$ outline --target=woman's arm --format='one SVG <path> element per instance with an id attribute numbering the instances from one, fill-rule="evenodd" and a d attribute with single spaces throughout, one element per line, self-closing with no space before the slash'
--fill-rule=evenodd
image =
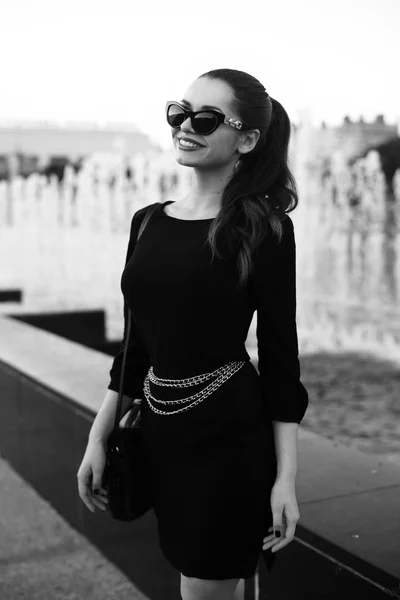
<path id="1" fill-rule="evenodd" d="M 277 474 L 276 479 L 291 481 L 295 481 L 297 472 L 297 444 L 298 424 L 296 423 L 273 421 L 273 425 L 277 463 Z"/>
<path id="2" fill-rule="evenodd" d="M 149 355 L 139 332 L 133 315 L 131 315 L 131 327 L 128 345 L 123 383 L 123 393 L 132 398 L 145 399 L 143 388 L 143 382 L 151 364 Z M 110 370 L 110 382 L 107 389 L 118 392 L 120 384 L 120 380 L 124 349 L 127 335 L 128 315 L 129 309 L 125 300 L 124 301 L 123 315 L 124 319 L 124 330 L 122 343 L 115 357 Z M 128 248 L 125 263 L 125 267 L 133 254 L 139 229 L 147 207 L 144 207 L 135 213 L 132 219 L 130 233 Z"/>
<path id="3" fill-rule="evenodd" d="M 150 360 L 146 349 L 139 335 L 134 319 L 132 318 L 124 375 L 121 414 L 121 419 L 125 416 L 132 406 L 134 399 L 144 399 L 143 385 L 144 379 L 150 365 Z M 123 316 L 124 320 L 124 327 L 123 340 L 110 368 L 110 382 L 103 402 L 93 422 L 89 435 L 88 443 L 93 444 L 100 443 L 104 445 L 114 425 L 115 413 L 117 405 L 124 348 L 126 343 L 128 319 L 128 307 L 124 300 Z M 125 266 L 132 255 L 135 247 L 137 236 L 144 210 L 140 209 L 134 215 L 131 222 L 130 235 L 125 262 Z"/>
<path id="4" fill-rule="evenodd" d="M 94 420 L 88 436 L 88 444 L 99 444 L 105 445 L 109 435 L 113 429 L 118 397 L 118 392 L 107 390 L 104 400 Z M 122 396 L 121 419 L 129 411 L 132 405 L 133 398 L 125 395 Z"/>
<path id="5" fill-rule="evenodd" d="M 283 230 L 283 237 L 280 244 L 270 228 L 267 237 L 260 246 L 255 262 L 255 273 L 251 287 L 257 312 L 257 321 L 258 367 L 266 406 L 274 428 L 275 443 L 278 465 L 278 475 L 291 478 L 295 477 L 297 469 L 297 436 L 298 426 L 305 414 L 308 404 L 308 394 L 300 380 L 300 369 L 296 320 L 296 250 L 293 223 L 288 215 L 282 222 Z"/>

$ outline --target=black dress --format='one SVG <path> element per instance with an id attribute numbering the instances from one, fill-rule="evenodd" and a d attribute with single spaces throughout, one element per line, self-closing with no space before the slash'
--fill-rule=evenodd
<path id="1" fill-rule="evenodd" d="M 141 399 L 143 435 L 152 477 L 154 510 L 157 517 L 160 547 L 167 560 L 185 576 L 207 579 L 247 578 L 254 575 L 261 553 L 269 569 L 277 556 L 269 550 L 262 552 L 262 541 L 272 523 L 270 493 L 276 477 L 276 460 L 272 420 L 301 423 L 308 404 L 308 393 L 300 381 L 296 319 L 295 262 L 295 241 L 292 221 L 287 215 L 283 221 L 284 236 L 279 247 L 270 230 L 255 256 L 256 269 L 246 287 L 239 289 L 235 254 L 212 258 L 211 250 L 205 242 L 211 219 L 185 220 L 169 216 L 163 210 L 168 201 L 161 204 L 149 221 L 139 241 L 135 244 L 139 227 L 149 206 L 138 210 L 133 216 L 125 268 L 120 282 L 124 298 L 125 337 L 128 305 L 133 315 L 124 381 L 124 394 Z M 154 412 L 145 399 L 142 383 L 151 365 L 157 377 L 179 379 L 213 371 L 228 362 L 238 360 L 246 363 L 216 390 L 196 406 L 177 414 L 161 415 Z M 157 399 L 168 400 L 189 397 L 206 386 L 209 382 L 186 388 L 163 387 L 150 383 L 151 394 Z M 245 345 L 254 310 L 257 310 L 258 372 L 251 362 Z M 112 363 L 109 388 L 118 392 L 123 345 Z M 155 405 L 162 410 L 176 410 L 184 405 Z"/>

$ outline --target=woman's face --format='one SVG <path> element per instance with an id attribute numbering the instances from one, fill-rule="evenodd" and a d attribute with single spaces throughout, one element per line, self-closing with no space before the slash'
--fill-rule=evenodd
<path id="1" fill-rule="evenodd" d="M 240 155 L 237 150 L 247 132 L 242 132 L 226 124 L 222 124 L 210 135 L 197 134 L 192 128 L 191 121 L 188 117 L 178 129 L 170 128 L 176 152 L 176 159 L 180 164 L 195 167 L 199 169 L 214 169 L 224 167 L 231 163 L 235 164 Z M 188 87 L 183 97 L 178 100 L 180 103 L 183 99 L 189 103 L 182 102 L 183 105 L 194 111 L 199 110 L 205 105 L 214 106 L 227 116 L 240 120 L 239 116 L 230 108 L 230 102 L 233 98 L 231 89 L 225 82 L 204 77 L 196 80 Z M 194 151 L 187 151 L 180 149 L 178 139 L 182 134 L 204 146 Z"/>

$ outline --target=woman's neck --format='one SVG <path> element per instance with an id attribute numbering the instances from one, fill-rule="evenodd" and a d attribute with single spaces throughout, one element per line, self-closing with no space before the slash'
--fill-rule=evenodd
<path id="1" fill-rule="evenodd" d="M 220 201 L 221 201 L 221 197 L 209 199 L 203 197 L 196 199 L 190 196 L 184 198 L 173 203 L 173 209 L 180 212 L 181 214 L 194 219 L 199 218 L 212 218 L 216 216 L 220 210 L 221 206 Z"/>

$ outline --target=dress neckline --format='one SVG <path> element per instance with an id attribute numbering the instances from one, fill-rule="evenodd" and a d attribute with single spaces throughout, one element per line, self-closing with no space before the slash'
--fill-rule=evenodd
<path id="1" fill-rule="evenodd" d="M 161 210 L 164 215 L 169 218 L 177 221 L 190 222 L 202 222 L 211 221 L 215 219 L 215 217 L 202 219 L 183 219 L 169 215 L 165 212 L 164 207 L 168 204 L 176 202 L 174 201 L 169 200 L 171 201 L 165 201 L 165 202 L 161 204 Z"/>

